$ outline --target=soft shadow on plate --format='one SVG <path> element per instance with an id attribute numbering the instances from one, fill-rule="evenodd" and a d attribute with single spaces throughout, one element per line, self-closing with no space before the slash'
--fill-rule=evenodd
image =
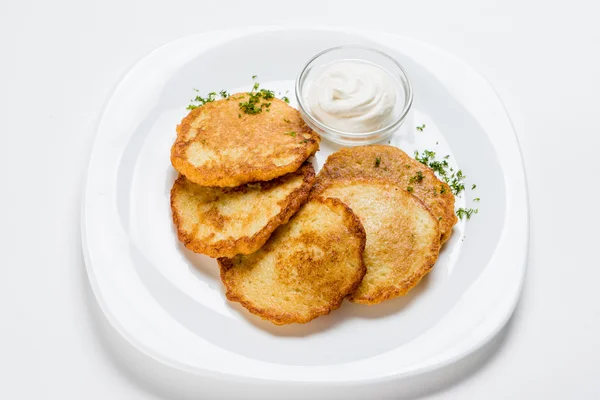
<path id="1" fill-rule="evenodd" d="M 339 315 L 340 309 L 332 311 L 330 314 L 319 317 L 305 324 L 291 324 L 278 326 L 257 316 L 252 314 L 238 303 L 227 301 L 227 305 L 245 320 L 254 326 L 271 335 L 281 337 L 304 337 L 320 333 L 328 330 L 332 328 L 336 325 L 342 322 L 344 318 Z M 344 308 L 347 302 L 345 301 L 340 308 Z"/>
<path id="2" fill-rule="evenodd" d="M 204 281 L 208 280 L 208 279 L 220 282 L 220 272 L 216 260 L 204 255 L 195 253 L 187 249 L 182 243 L 178 241 L 177 245 L 182 255 L 186 259 L 192 273 L 200 279 Z"/>
<path id="3" fill-rule="evenodd" d="M 293 324 L 278 326 L 257 316 L 252 314 L 237 302 L 228 302 L 228 306 L 235 311 L 247 321 L 256 327 L 274 336 L 287 337 L 303 337 L 323 332 L 332 328 L 346 320 L 353 318 L 381 318 L 399 313 L 406 307 L 422 292 L 427 289 L 428 281 L 428 275 L 418 285 L 406 295 L 372 306 L 354 303 L 344 299 L 344 301 L 339 309 L 332 310 L 330 314 L 321 316 L 305 324 Z"/>

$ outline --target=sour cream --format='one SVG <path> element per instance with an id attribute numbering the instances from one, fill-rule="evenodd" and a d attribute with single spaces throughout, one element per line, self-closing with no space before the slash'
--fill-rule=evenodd
<path id="1" fill-rule="evenodd" d="M 325 65 L 318 71 L 314 71 L 317 75 L 308 91 L 308 101 L 311 112 L 318 121 L 331 128 L 348 133 L 364 133 L 374 131 L 389 125 L 393 121 L 398 83 L 388 72 L 376 65 L 365 61 L 349 60 L 340 60 Z"/>

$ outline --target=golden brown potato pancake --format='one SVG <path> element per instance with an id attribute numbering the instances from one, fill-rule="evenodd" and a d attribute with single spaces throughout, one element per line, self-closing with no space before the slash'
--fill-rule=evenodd
<path id="1" fill-rule="evenodd" d="M 249 254 L 259 249 L 279 225 L 286 223 L 307 199 L 315 178 L 315 173 L 311 164 L 307 161 L 298 170 L 268 182 L 256 182 L 233 188 L 203 187 L 191 182 L 185 176 L 180 176 L 175 182 L 171 191 L 171 205 L 173 217 L 180 241 L 190 250 L 213 257 L 232 257 L 237 254 Z"/>
<path id="2" fill-rule="evenodd" d="M 256 181 L 268 181 L 298 169 L 303 162 L 317 151 L 319 147 L 320 137 L 305 124 L 298 111 L 279 99 L 262 100 L 260 104 L 265 104 L 260 113 L 248 114 L 241 110 L 239 104 L 248 100 L 249 94 L 239 93 L 228 98 L 208 103 L 191 111 L 177 128 L 177 138 L 171 149 L 171 161 L 173 166 L 189 180 L 202 186 L 233 187 Z"/>
<path id="3" fill-rule="evenodd" d="M 320 185 L 316 193 L 321 196 L 337 198 L 350 207 L 359 218 L 366 232 L 366 243 L 364 258 L 367 272 L 361 283 L 349 299 L 354 302 L 366 304 L 376 304 L 388 299 L 404 295 L 420 281 L 432 268 L 438 256 L 440 247 L 440 233 L 438 221 L 420 200 L 392 182 L 386 183 L 355 177 L 351 180 L 328 181 L 326 186 Z"/>
<path id="4" fill-rule="evenodd" d="M 321 187 L 325 187 L 331 182 L 342 181 L 346 182 L 356 180 L 377 180 L 394 183 L 403 189 L 412 188 L 411 194 L 421 200 L 439 221 L 441 238 L 441 243 L 445 243 L 451 236 L 453 227 L 458 220 L 454 212 L 455 199 L 449 186 L 444 182 L 438 179 L 430 168 L 410 157 L 403 151 L 396 147 L 384 145 L 373 145 L 348 148 L 344 148 L 329 156 L 318 177 L 315 190 L 318 194 Z"/>
<path id="5" fill-rule="evenodd" d="M 312 197 L 288 223 L 278 228 L 264 246 L 254 254 L 219 259 L 222 280 L 226 288 L 226 295 L 229 300 L 238 302 L 252 313 L 275 324 L 304 323 L 338 308 L 346 296 L 354 291 L 362 279 L 366 271 L 363 260 L 365 234 L 362 225 L 350 209 L 338 200 Z"/>

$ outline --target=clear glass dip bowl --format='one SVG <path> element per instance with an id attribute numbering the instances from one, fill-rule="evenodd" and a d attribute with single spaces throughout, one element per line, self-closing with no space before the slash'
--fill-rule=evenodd
<path id="1" fill-rule="evenodd" d="M 299 75 L 296 81 L 296 96 L 301 114 L 305 122 L 315 131 L 325 138 L 339 144 L 354 146 L 370 144 L 386 140 L 401 127 L 412 105 L 412 89 L 406 73 L 402 66 L 394 59 L 388 55 L 376 49 L 360 46 L 349 45 L 331 48 L 320 53 L 310 59 Z M 376 65 L 387 71 L 397 84 L 396 93 L 396 104 L 393 111 L 393 117 L 388 125 L 374 131 L 359 133 L 345 132 L 330 127 L 322 123 L 312 114 L 308 98 L 312 84 L 322 66 L 337 61 L 365 61 Z"/>

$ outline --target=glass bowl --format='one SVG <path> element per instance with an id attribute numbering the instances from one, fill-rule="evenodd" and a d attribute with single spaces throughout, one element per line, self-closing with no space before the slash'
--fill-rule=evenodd
<path id="1" fill-rule="evenodd" d="M 383 52 L 372 48 L 360 46 L 349 45 L 331 48 L 321 52 L 310 59 L 299 75 L 296 81 L 296 96 L 302 117 L 309 126 L 323 137 L 335 143 L 354 146 L 370 144 L 382 141 L 393 135 L 403 124 L 412 104 L 412 89 L 407 75 L 404 69 L 395 59 Z M 345 132 L 330 127 L 322 123 L 312 114 L 308 99 L 308 94 L 313 81 L 316 77 L 315 72 L 320 70 L 323 65 L 342 60 L 349 61 L 365 61 L 376 65 L 388 72 L 398 86 L 397 91 L 396 103 L 394 107 L 392 120 L 388 125 L 374 131 L 359 133 Z"/>

